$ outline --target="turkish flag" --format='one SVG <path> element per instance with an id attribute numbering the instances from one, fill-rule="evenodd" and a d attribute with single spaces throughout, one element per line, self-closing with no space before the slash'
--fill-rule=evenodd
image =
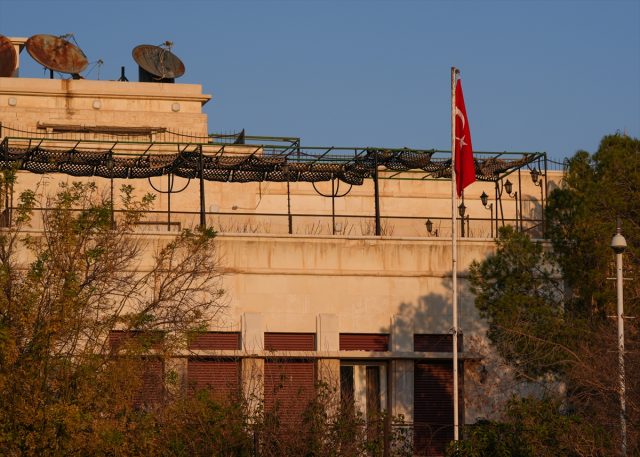
<path id="1" fill-rule="evenodd" d="M 456 95 L 455 104 L 456 108 L 455 127 L 455 167 L 457 190 L 458 197 L 460 197 L 463 190 L 472 183 L 476 181 L 475 163 L 474 160 L 469 126 L 460 79 L 458 79 L 456 89 Z"/>

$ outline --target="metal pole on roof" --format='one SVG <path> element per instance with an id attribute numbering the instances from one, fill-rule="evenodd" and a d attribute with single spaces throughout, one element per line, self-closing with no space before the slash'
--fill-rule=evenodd
<path id="1" fill-rule="evenodd" d="M 456 148 L 455 141 L 456 137 L 455 126 L 456 106 L 455 102 L 456 94 L 456 74 L 460 72 L 455 67 L 451 67 L 451 193 L 452 215 L 452 308 L 453 320 L 452 324 L 453 340 L 453 397 L 454 441 L 457 442 L 459 438 L 458 421 L 458 336 L 457 289 L 457 256 L 456 233 L 456 192 L 455 155 Z"/>
<path id="2" fill-rule="evenodd" d="M 331 180 L 332 184 L 332 234 L 335 235 L 335 224 L 336 226 L 335 219 L 335 176 L 332 174 Z"/>
<path id="3" fill-rule="evenodd" d="M 545 151 L 544 158 L 545 169 L 544 180 L 544 199 L 542 203 L 542 208 L 543 230 L 543 234 L 546 230 L 546 224 L 544 212 L 544 205 L 547 200 L 548 196 L 548 185 L 547 170 L 548 172 L 547 163 L 547 155 Z"/>
<path id="4" fill-rule="evenodd" d="M 114 209 L 114 184 L 113 171 L 111 171 L 110 186 L 110 192 L 111 212 L 111 228 L 113 229 L 115 228 Z"/>
<path id="5" fill-rule="evenodd" d="M 200 184 L 200 226 L 205 229 L 206 225 L 205 203 L 204 188 L 204 175 L 203 152 L 201 144 L 198 148 L 199 150 L 199 168 L 200 174 L 199 172 Z"/>
<path id="6" fill-rule="evenodd" d="M 287 202 L 288 224 L 289 234 L 292 234 L 292 219 L 291 210 L 290 189 L 290 169 L 288 164 L 286 164 L 287 188 Z"/>
<path id="7" fill-rule="evenodd" d="M 499 229 L 498 220 L 498 183 L 499 182 L 495 181 L 495 206 L 496 210 L 495 229 L 495 236 L 498 237 L 498 233 Z M 492 237 L 493 239 L 493 234 Z"/>
<path id="8" fill-rule="evenodd" d="M 518 168 L 518 176 L 519 198 L 519 207 L 520 229 L 523 234 L 524 232 L 523 222 L 522 203 L 522 197 L 523 197 L 521 185 L 521 168 Z"/>
<path id="9" fill-rule="evenodd" d="M 380 236 L 381 234 L 380 211 L 379 196 L 378 166 L 378 151 L 374 149 L 374 168 L 375 166 L 374 175 L 374 183 L 375 205 L 375 232 L 376 236 Z"/>
<path id="10" fill-rule="evenodd" d="M 171 194 L 172 188 L 171 173 L 169 173 L 168 176 L 168 185 L 167 189 L 168 201 L 167 210 L 168 208 L 168 213 L 167 230 L 170 231 L 171 229 Z"/>

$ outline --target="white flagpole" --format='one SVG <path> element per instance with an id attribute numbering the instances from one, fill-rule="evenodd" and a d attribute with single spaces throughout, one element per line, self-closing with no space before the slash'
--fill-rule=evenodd
<path id="1" fill-rule="evenodd" d="M 456 74 L 460 72 L 454 66 L 451 69 L 451 147 L 452 151 L 451 170 L 452 174 L 451 178 L 452 226 L 452 279 L 453 339 L 453 385 L 454 441 L 457 442 L 459 438 L 458 409 L 458 362 L 457 339 L 458 335 L 457 290 L 457 272 L 456 207 L 456 197 L 455 148 L 456 134 L 455 130 L 456 112 Z"/>

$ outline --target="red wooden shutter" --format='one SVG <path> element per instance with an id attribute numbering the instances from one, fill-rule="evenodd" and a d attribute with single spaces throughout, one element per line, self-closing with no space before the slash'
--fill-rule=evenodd
<path id="1" fill-rule="evenodd" d="M 108 343 L 110 348 L 116 349 L 121 345 L 124 340 L 125 334 L 123 331 L 111 331 L 108 336 Z"/>
<path id="2" fill-rule="evenodd" d="M 389 336 L 385 334 L 340 334 L 340 351 L 364 351 L 385 352 L 389 350 Z"/>
<path id="3" fill-rule="evenodd" d="M 142 374 L 142 387 L 139 393 L 134 398 L 133 402 L 135 407 L 152 406 L 161 402 L 163 397 L 163 389 L 164 365 L 162 361 L 158 360 L 153 360 L 147 359 L 144 363 L 144 370 Z"/>
<path id="4" fill-rule="evenodd" d="M 200 358 L 188 359 L 187 370 L 187 384 L 189 393 L 193 394 L 199 390 L 208 390 L 216 396 L 221 397 L 226 396 L 237 388 L 239 384 L 240 366 L 239 362 L 234 361 Z"/>
<path id="5" fill-rule="evenodd" d="M 415 426 L 414 437 L 415 451 L 417 455 L 444 456 L 446 447 L 453 439 L 453 367 L 451 361 L 435 361 L 416 364 L 414 374 L 414 422 Z M 459 417 L 464 418 L 462 401 L 459 405 Z M 460 375 L 460 387 L 464 378 Z"/>
<path id="6" fill-rule="evenodd" d="M 159 331 L 151 331 L 147 332 L 139 331 L 131 331 L 127 332 L 123 331 L 110 331 L 108 338 L 108 343 L 111 348 L 116 349 L 125 342 L 125 339 L 136 339 L 136 342 L 152 349 L 161 349 L 162 345 L 163 333 Z"/>
<path id="7" fill-rule="evenodd" d="M 275 411 L 282 421 L 294 422 L 301 417 L 314 395 L 315 383 L 315 366 L 314 362 L 296 361 L 279 362 L 267 360 L 265 361 L 264 382 L 265 408 L 269 413 Z"/>
<path id="8" fill-rule="evenodd" d="M 269 351 L 315 351 L 315 334 L 311 333 L 265 333 L 264 336 L 265 349 Z"/>
<path id="9" fill-rule="evenodd" d="M 447 334 L 416 334 L 414 337 L 414 351 L 419 352 L 452 352 L 453 344 L 453 335 Z M 458 341 L 458 352 L 462 352 L 463 342 L 463 336 L 459 334 Z"/>
<path id="10" fill-rule="evenodd" d="M 231 332 L 206 332 L 195 336 L 189 344 L 188 348 L 191 350 L 239 350 L 239 333 Z"/>

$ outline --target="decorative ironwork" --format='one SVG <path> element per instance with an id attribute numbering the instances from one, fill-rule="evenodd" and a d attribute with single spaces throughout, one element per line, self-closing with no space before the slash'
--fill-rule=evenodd
<path id="1" fill-rule="evenodd" d="M 143 179 L 170 174 L 191 179 L 199 177 L 199 168 L 202 161 L 204 180 L 224 182 L 308 182 L 313 183 L 330 181 L 334 177 L 346 184 L 360 186 L 367 178 L 374 178 L 377 170 L 380 179 L 393 179 L 400 174 L 410 173 L 409 177 L 400 179 L 446 179 L 451 177 L 451 160 L 439 156 L 448 151 L 368 148 L 307 148 L 286 146 L 236 145 L 209 143 L 172 143 L 114 142 L 50 138 L 5 137 L 0 146 L 0 167 L 7 168 L 16 163 L 23 169 L 39 174 L 57 172 L 78 176 L 95 176 L 123 179 Z M 475 159 L 477 180 L 496 182 L 512 172 L 529 164 L 544 154 L 523 152 L 521 159 L 497 158 L 509 153 L 501 153 L 494 157 Z M 281 169 L 286 163 L 289 167 L 288 177 Z M 106 165 L 109 160 L 113 160 L 111 168 Z"/>

